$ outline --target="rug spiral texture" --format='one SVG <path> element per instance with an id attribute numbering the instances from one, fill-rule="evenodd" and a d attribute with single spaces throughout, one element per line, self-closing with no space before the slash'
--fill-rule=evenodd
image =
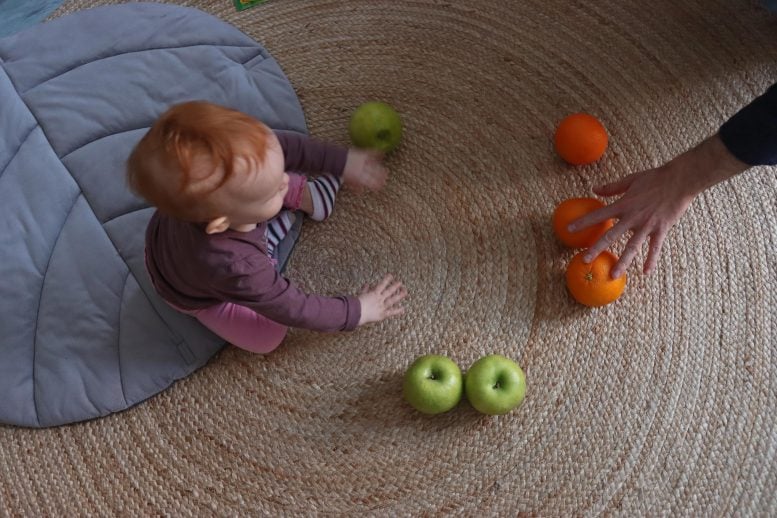
<path id="1" fill-rule="evenodd" d="M 41 431 L 0 427 L 0 515 L 152 515 L 339 514 L 400 515 L 490 514 L 587 515 L 777 515 L 777 177 L 773 168 L 756 168 L 699 196 L 669 236 L 656 273 L 643 277 L 633 265 L 626 292 L 617 303 L 594 311 L 578 305 L 567 294 L 562 273 L 572 254 L 553 239 L 548 219 L 562 199 L 589 195 L 592 186 L 662 163 L 706 137 L 777 78 L 777 19 L 749 1 L 606 1 L 274 0 L 238 14 L 228 0 L 183 1 L 229 21 L 262 43 L 280 63 L 300 96 L 312 135 L 346 144 L 349 113 L 361 102 L 378 99 L 394 105 L 403 117 L 406 138 L 388 163 L 392 173 L 387 189 L 372 195 L 341 194 L 333 217 L 324 224 L 307 224 L 287 274 L 307 289 L 328 293 L 350 293 L 390 272 L 405 282 L 410 292 L 406 316 L 343 335 L 293 331 L 280 350 L 264 358 L 228 347 L 199 372 L 139 406 L 101 420 Z M 439 417 L 416 414 L 401 398 L 402 374 L 415 357 L 428 353 L 447 354 L 465 369 L 484 354 L 499 353 L 519 360 L 528 378 L 527 398 L 520 409 L 503 417 L 483 417 L 466 403 Z M 554 155 L 551 136 L 559 119 L 578 110 L 596 114 L 609 130 L 611 146 L 594 166 L 572 168 Z M 110 2 L 70 0 L 54 16 Z"/>

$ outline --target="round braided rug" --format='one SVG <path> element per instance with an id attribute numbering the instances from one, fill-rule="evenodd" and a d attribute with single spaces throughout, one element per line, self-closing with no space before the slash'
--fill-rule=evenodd
<path id="1" fill-rule="evenodd" d="M 238 14 L 229 0 L 183 1 L 227 20 L 261 42 L 281 64 L 300 96 L 312 135 L 347 144 L 347 119 L 358 103 L 375 99 L 392 103 L 403 116 L 407 138 L 388 162 L 393 175 L 384 192 L 368 195 L 341 194 L 334 216 L 324 224 L 307 224 L 287 273 L 307 289 L 329 293 L 350 292 L 390 271 L 405 282 L 411 293 L 405 316 L 343 335 L 293 331 L 280 349 L 265 358 L 228 347 L 201 370 L 138 407 L 100 420 L 47 430 L 0 428 L 0 514 L 38 515 L 450 514 L 472 514 L 777 515 L 777 177 L 773 168 L 756 168 L 699 196 L 669 237 L 657 271 L 646 278 L 633 265 L 626 292 L 617 303 L 592 311 L 573 302 L 566 291 L 562 273 L 572 253 L 555 242 L 548 219 L 561 199 L 589 194 L 591 186 L 662 163 L 701 140 L 777 78 L 777 19 L 751 1 L 658 0 L 645 7 L 638 0 L 606 1 L 274 0 Z M 518 359 L 528 376 L 528 396 L 520 409 L 503 417 L 484 417 L 465 403 L 441 417 L 421 416 L 401 398 L 402 373 L 417 355 L 447 353 L 464 368 L 492 351 Z M 603 120 L 612 142 L 601 162 L 575 169 L 560 162 L 551 148 L 554 126 L 564 115 L 586 110 Z M 110 2 L 73 0 L 65 3 L 56 16 Z"/>

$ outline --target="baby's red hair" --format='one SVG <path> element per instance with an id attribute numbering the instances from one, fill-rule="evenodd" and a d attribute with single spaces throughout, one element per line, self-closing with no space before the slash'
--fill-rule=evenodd
<path id="1" fill-rule="evenodd" d="M 263 123 L 241 112 L 204 101 L 194 101 L 173 106 L 159 118 L 132 151 L 127 164 L 127 177 L 130 188 L 162 212 L 185 221 L 204 222 L 218 216 L 216 208 L 209 203 L 208 195 L 225 184 L 234 173 L 234 164 L 237 157 L 242 156 L 261 165 L 265 159 L 270 131 Z M 192 177 L 194 167 L 206 167 L 205 174 L 198 174 L 195 182 Z M 212 187 L 198 190 L 196 184 L 206 181 Z"/>

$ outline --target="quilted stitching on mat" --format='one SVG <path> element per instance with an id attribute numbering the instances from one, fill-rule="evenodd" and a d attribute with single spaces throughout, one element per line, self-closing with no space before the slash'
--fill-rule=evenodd
<path id="1" fill-rule="evenodd" d="M 241 109 L 275 128 L 306 132 L 304 117 L 296 95 L 277 63 L 260 45 L 230 25 L 197 10 L 166 5 L 138 3 L 96 8 L 49 22 L 0 41 L 0 287 L 0 422 L 36 427 L 62 424 L 107 415 L 143 401 L 204 364 L 224 343 L 189 317 L 174 312 L 155 295 L 143 267 L 143 233 L 152 210 L 127 190 L 123 167 L 130 150 L 159 114 L 171 104 L 200 98 Z"/>

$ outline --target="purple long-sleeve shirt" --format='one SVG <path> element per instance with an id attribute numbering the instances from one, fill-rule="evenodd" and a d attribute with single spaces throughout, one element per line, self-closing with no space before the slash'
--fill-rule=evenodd
<path id="1" fill-rule="evenodd" d="M 360 303 L 356 297 L 329 297 L 305 293 L 277 272 L 267 253 L 266 224 L 262 223 L 250 232 L 240 232 L 229 229 L 218 234 L 206 234 L 205 225 L 181 221 L 156 211 L 149 222 L 146 233 L 146 264 L 155 288 L 166 301 L 184 310 L 204 309 L 224 302 L 229 302 L 248 307 L 272 320 L 285 325 L 323 331 L 351 330 L 357 326 L 361 315 Z M 313 173 L 327 172 L 338 176 L 342 175 L 347 156 L 347 148 L 314 140 L 296 133 L 277 131 L 277 135 L 284 153 L 286 170 Z"/>

